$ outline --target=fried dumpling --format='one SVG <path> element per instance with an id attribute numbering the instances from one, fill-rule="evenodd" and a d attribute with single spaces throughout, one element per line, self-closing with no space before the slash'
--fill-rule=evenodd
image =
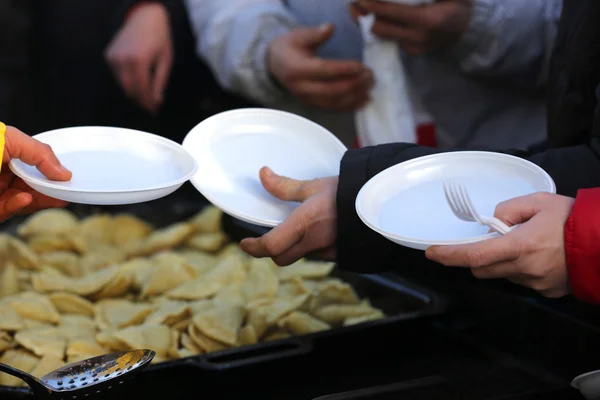
<path id="1" fill-rule="evenodd" d="M 213 206 L 209 206 L 205 208 L 190 220 L 190 224 L 193 226 L 195 231 L 199 233 L 217 233 L 221 231 L 221 220 L 223 214 L 221 210 Z"/>
<path id="2" fill-rule="evenodd" d="M 125 328 L 132 325 L 140 324 L 152 313 L 153 309 L 152 305 L 141 303 L 134 303 L 127 300 L 117 299 L 108 299 L 100 301 L 96 305 L 96 322 L 101 329 L 119 328 Z"/>
<path id="3" fill-rule="evenodd" d="M 82 270 L 79 264 L 79 256 L 74 253 L 67 251 L 58 251 L 54 252 L 48 252 L 40 255 L 40 261 L 42 264 L 50 266 L 68 276 L 78 277 L 82 275 Z"/>
<path id="4" fill-rule="evenodd" d="M 278 322 L 279 326 L 284 328 L 296 335 L 303 335 L 331 329 L 331 326 L 317 319 L 306 313 L 298 311 L 294 311 Z"/>
<path id="5" fill-rule="evenodd" d="M 21 317 L 43 322 L 55 324 L 60 323 L 60 315 L 52 303 L 47 296 L 33 292 L 24 292 L 3 299 L 3 301 L 15 310 Z"/>
<path id="6" fill-rule="evenodd" d="M 179 223 L 154 231 L 146 238 L 140 241 L 128 250 L 131 256 L 141 256 L 153 254 L 164 250 L 168 250 L 178 246 L 184 242 L 193 234 L 194 230 L 193 226 L 187 223 Z"/>
<path id="7" fill-rule="evenodd" d="M 28 240 L 27 244 L 35 253 L 39 254 L 63 251 L 75 251 L 77 249 L 72 240 L 69 239 L 68 235 L 62 234 L 54 234 L 44 233 L 33 236 Z"/>
<path id="8" fill-rule="evenodd" d="M 124 247 L 141 240 L 149 236 L 153 229 L 151 225 L 144 221 L 132 215 L 126 214 L 121 214 L 114 217 L 112 221 L 112 236 L 111 241 L 113 245 L 120 247 Z"/>
<path id="9" fill-rule="evenodd" d="M 18 227 L 17 232 L 20 237 L 29 237 L 41 234 L 62 234 L 74 230 L 78 225 L 78 220 L 70 211 L 63 209 L 49 209 L 39 211 L 33 214 L 22 224 Z"/>
<path id="10" fill-rule="evenodd" d="M 157 265 L 150 274 L 142 286 L 141 295 L 143 298 L 164 293 L 194 278 L 196 274 L 193 268 L 181 257 L 176 256 L 174 257 L 169 257 L 168 261 L 157 259 Z"/>
<path id="11" fill-rule="evenodd" d="M 333 263 L 310 262 L 302 260 L 289 266 L 285 267 L 279 269 L 278 274 L 280 280 L 285 281 L 296 277 L 306 279 L 314 279 L 323 278 L 329 275 L 332 271 L 334 267 Z"/>
<path id="12" fill-rule="evenodd" d="M 20 285 L 19 272 L 15 266 L 11 263 L 7 263 L 4 268 L 0 270 L 0 297 L 10 296 L 16 294 L 20 291 Z"/>
<path id="13" fill-rule="evenodd" d="M 34 370 L 34 369 L 38 363 L 38 358 L 30 353 L 20 349 L 13 349 L 5 352 L 0 358 L 0 362 L 25 372 L 29 373 Z M 20 379 L 0 372 L 0 385 L 7 386 L 25 386 L 25 383 Z"/>
<path id="14" fill-rule="evenodd" d="M 222 249 L 229 241 L 228 237 L 222 232 L 217 232 L 215 233 L 208 233 L 198 234 L 190 238 L 186 243 L 188 247 L 192 249 L 209 253 L 215 253 Z"/>
<path id="15" fill-rule="evenodd" d="M 24 348 L 30 351 L 40 357 L 47 355 L 53 356 L 60 359 L 64 358 L 66 346 L 66 340 L 60 333 L 59 329 L 55 327 L 42 327 L 40 328 L 34 328 L 17 332 L 15 335 L 15 341 Z"/>
<path id="16" fill-rule="evenodd" d="M 257 300 L 271 299 L 275 297 L 278 291 L 279 285 L 279 281 L 277 276 L 271 267 L 269 261 L 265 261 L 261 259 L 252 259 L 249 268 L 248 276 L 243 285 L 243 290 L 246 301 L 250 303 Z"/>
<path id="17" fill-rule="evenodd" d="M 245 313 L 243 305 L 231 303 L 226 305 L 218 305 L 214 308 L 208 310 L 194 316 L 193 323 L 198 330 L 206 336 L 219 342 L 233 346 L 237 344 L 238 335 L 241 328 Z"/>
<path id="18" fill-rule="evenodd" d="M 314 315 L 321 320 L 333 325 L 343 323 L 345 319 L 360 317 L 374 313 L 374 312 L 378 310 L 373 308 L 368 301 L 364 301 L 358 304 L 334 304 L 325 306 L 315 311 Z"/>
<path id="19" fill-rule="evenodd" d="M 214 295 L 223 287 L 231 284 L 242 283 L 246 278 L 245 260 L 239 256 L 231 255 L 233 256 L 224 257 L 211 269 L 208 272 L 193 280 L 182 284 L 167 293 L 168 297 L 173 299 L 188 300 L 198 300 L 210 297 Z"/>
<path id="20" fill-rule="evenodd" d="M 95 311 L 93 303 L 84 298 L 72 293 L 66 292 L 56 292 L 49 295 L 49 299 L 60 313 L 69 314 L 82 315 L 92 317 L 95 315 Z"/>

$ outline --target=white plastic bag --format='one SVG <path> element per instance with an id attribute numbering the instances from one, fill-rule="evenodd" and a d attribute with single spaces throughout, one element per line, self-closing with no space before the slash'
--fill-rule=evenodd
<path id="1" fill-rule="evenodd" d="M 356 113 L 355 120 L 359 144 L 363 146 L 367 146 L 397 142 L 416 143 L 416 131 L 415 111 L 420 113 L 418 119 L 422 121 L 425 113 L 422 107 L 412 95 L 404 68 L 402 64 L 398 44 L 394 41 L 382 40 L 372 34 L 371 29 L 376 17 L 372 14 L 358 18 L 364 43 L 363 63 L 372 70 L 375 78 L 375 84 L 371 92 L 371 101 L 362 109 Z M 431 0 L 386 0 L 392 2 L 413 5 L 431 3 Z"/>

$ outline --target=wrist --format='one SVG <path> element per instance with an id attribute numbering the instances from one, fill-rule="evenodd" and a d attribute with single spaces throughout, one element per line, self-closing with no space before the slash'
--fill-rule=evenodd
<path id="1" fill-rule="evenodd" d="M 270 83 L 274 86 L 279 90 L 285 91 L 286 87 L 282 79 L 279 78 L 279 74 L 276 72 L 276 68 L 273 67 L 274 62 L 272 60 L 272 50 L 275 39 L 268 48 L 266 54 L 267 75 L 267 79 L 269 79 Z"/>
<path id="2" fill-rule="evenodd" d="M 274 52 L 278 42 L 285 35 L 290 32 L 290 28 L 273 24 L 263 30 L 259 36 L 260 38 L 257 42 L 257 46 L 254 50 L 255 70 L 263 72 L 258 75 L 268 87 L 280 94 L 289 93 L 284 80 L 276 65 L 277 65 L 274 56 Z"/>
<path id="3" fill-rule="evenodd" d="M 287 91 L 287 89 L 280 79 L 278 79 L 276 75 L 275 75 L 271 72 L 268 73 L 268 78 L 273 85 L 279 90 L 283 91 Z"/>

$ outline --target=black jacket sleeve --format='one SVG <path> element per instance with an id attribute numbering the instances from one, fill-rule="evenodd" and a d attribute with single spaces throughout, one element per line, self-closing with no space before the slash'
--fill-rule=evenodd
<path id="1" fill-rule="evenodd" d="M 362 186 L 376 174 L 393 165 L 421 156 L 442 152 L 442 150 L 427 148 L 409 144 L 390 144 L 348 151 L 342 160 L 337 195 L 338 223 L 337 256 L 340 267 L 347 270 L 364 273 L 387 271 L 403 271 L 413 265 L 417 268 L 426 269 L 428 264 L 423 252 L 402 247 L 371 230 L 362 223 L 355 210 L 355 200 Z M 589 145 L 548 150 L 533 154 L 529 152 L 509 151 L 504 152 L 526 158 L 540 166 L 550 174 L 557 186 L 557 193 L 574 197 L 578 189 L 600 186 L 600 143 L 594 138 Z"/>

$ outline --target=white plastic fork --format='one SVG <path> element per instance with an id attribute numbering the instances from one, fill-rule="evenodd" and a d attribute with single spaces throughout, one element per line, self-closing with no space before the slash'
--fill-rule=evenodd
<path id="1" fill-rule="evenodd" d="M 494 217 L 485 217 L 478 213 L 473 204 L 466 189 L 463 185 L 456 183 L 445 182 L 443 186 L 446 199 L 450 208 L 456 217 L 464 221 L 472 222 L 476 222 L 481 225 L 490 227 L 495 231 L 501 234 L 505 234 L 511 231 L 512 229 L 499 219 Z"/>

